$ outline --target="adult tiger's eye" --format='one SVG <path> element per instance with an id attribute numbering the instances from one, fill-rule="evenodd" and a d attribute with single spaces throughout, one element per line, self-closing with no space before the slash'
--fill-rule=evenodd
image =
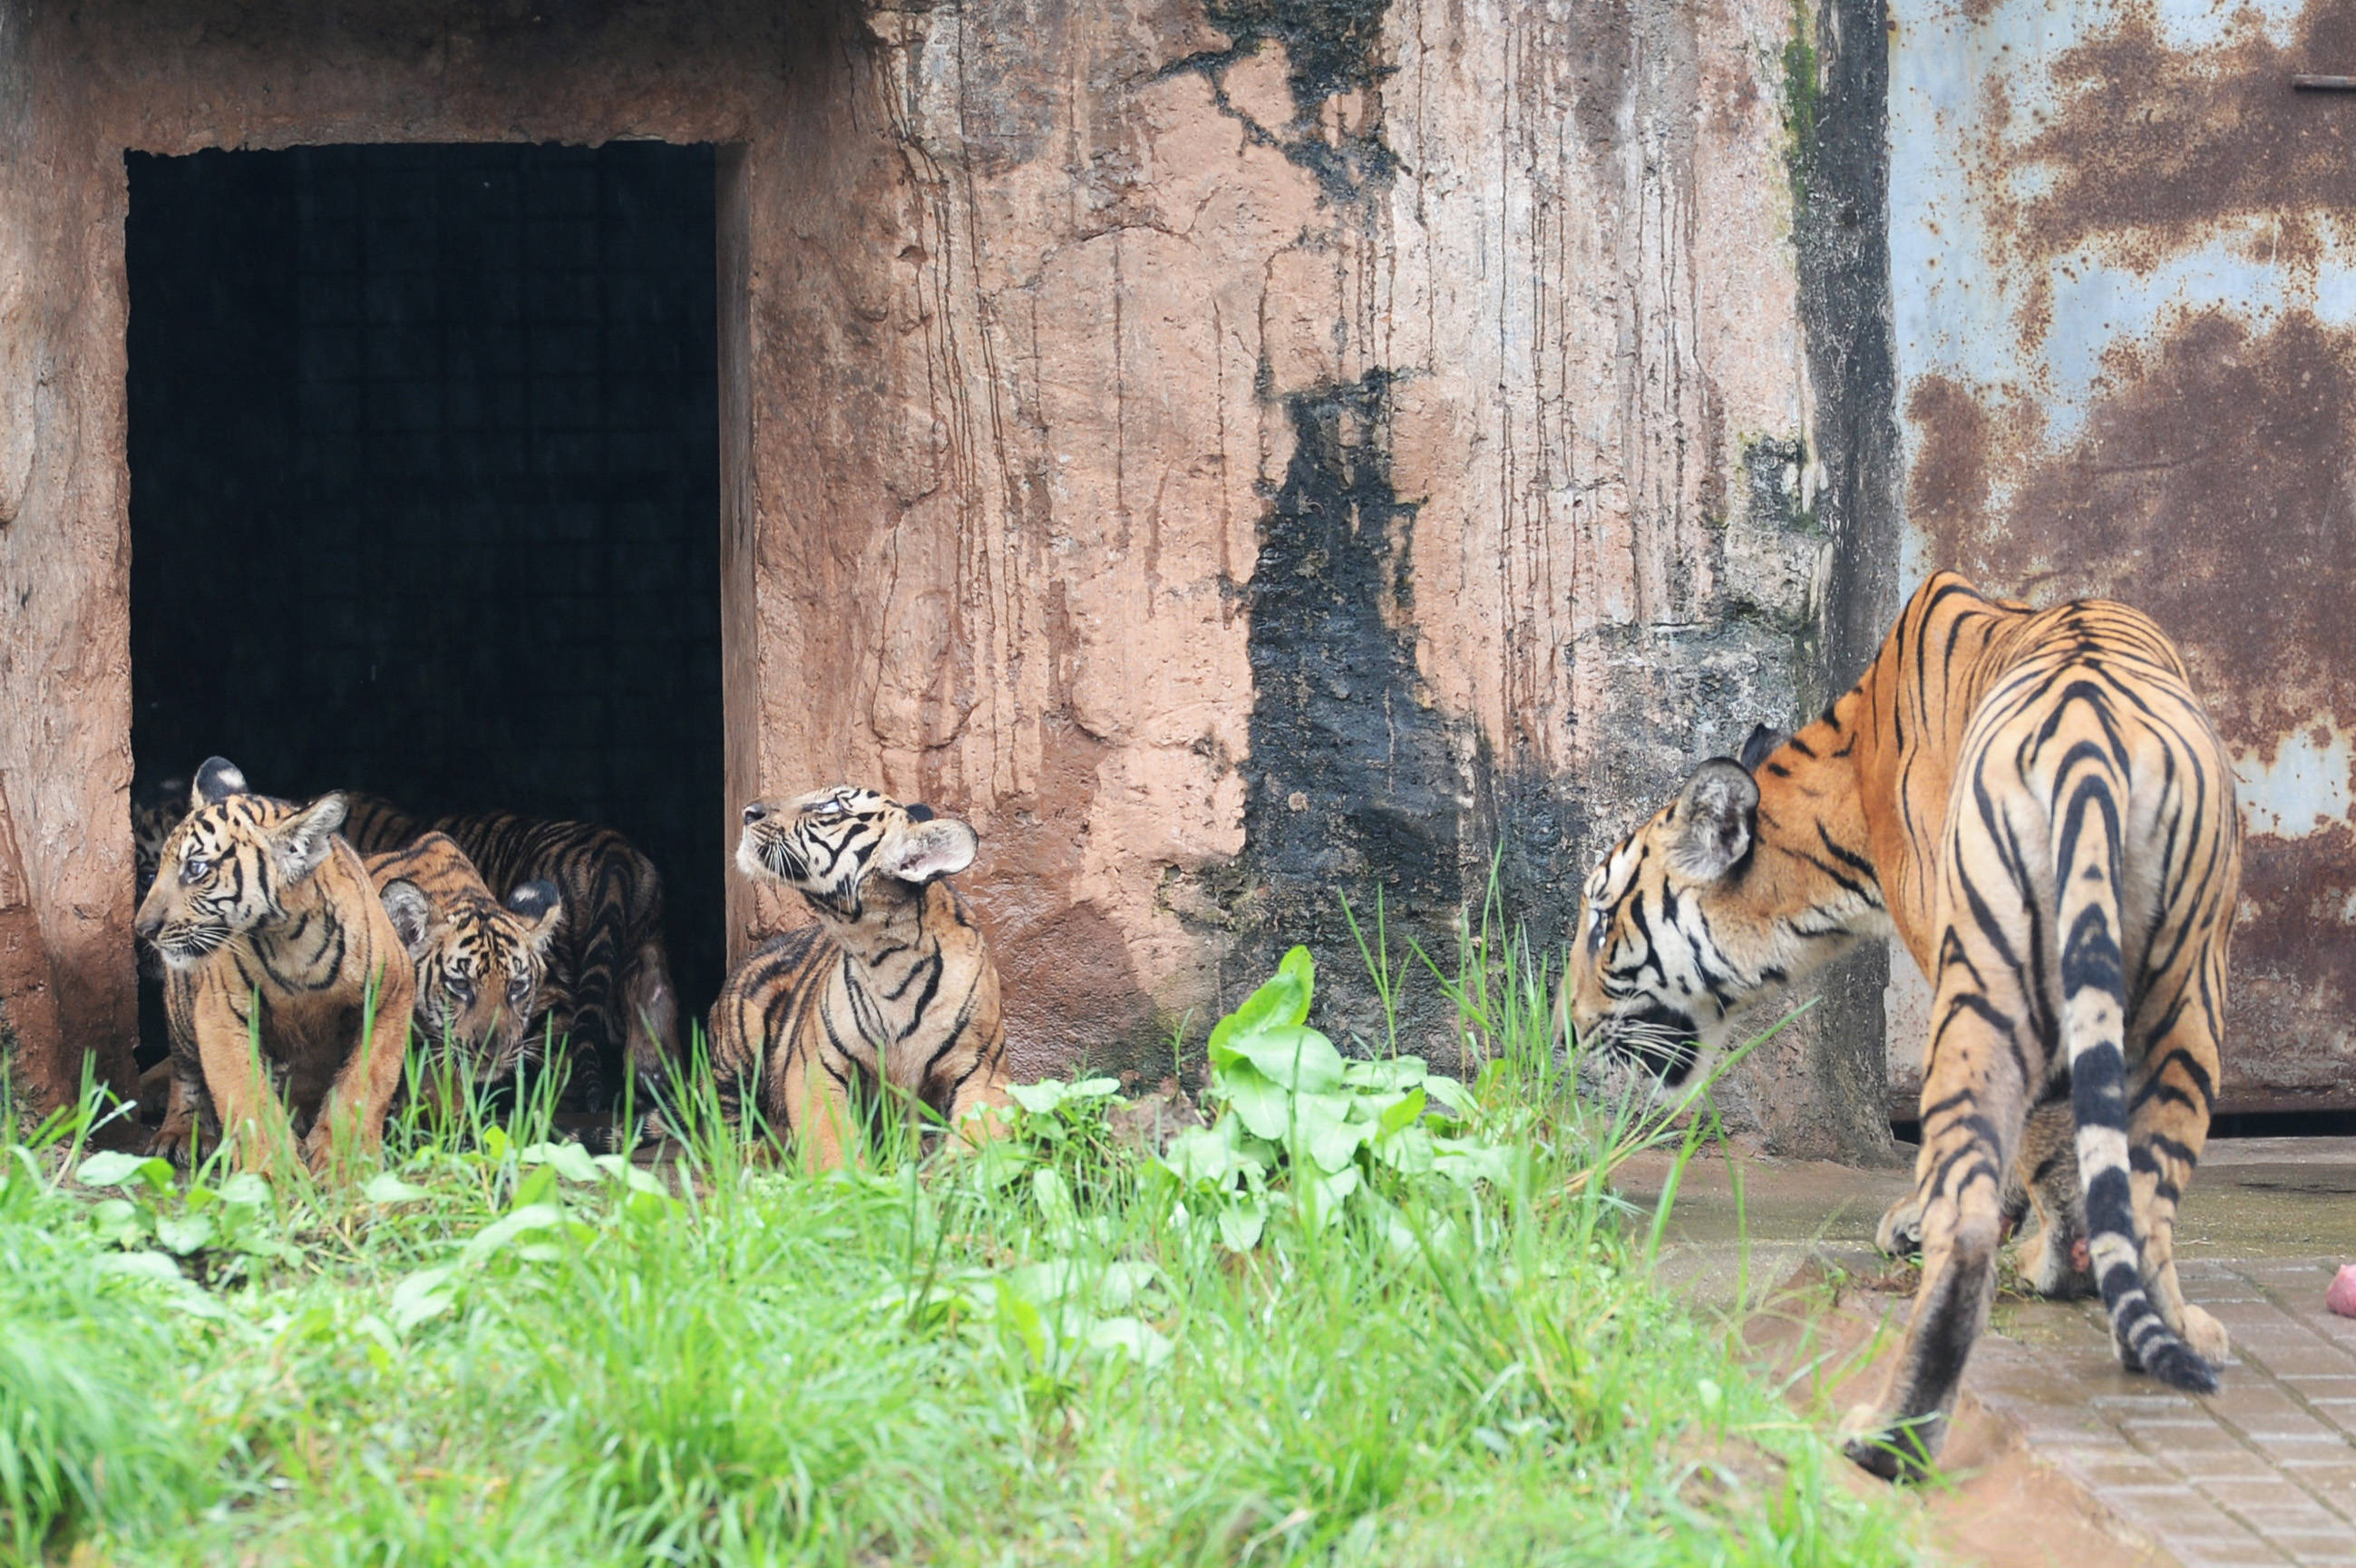
<path id="1" fill-rule="evenodd" d="M 181 879 L 184 884 L 192 884 L 202 878 L 209 870 L 209 862 L 200 855 L 190 855 L 184 862 L 181 873 Z"/>

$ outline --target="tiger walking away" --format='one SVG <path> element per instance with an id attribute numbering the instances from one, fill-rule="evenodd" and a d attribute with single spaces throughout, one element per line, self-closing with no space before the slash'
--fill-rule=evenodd
<path id="1" fill-rule="evenodd" d="M 487 888 L 513 891 L 536 882 L 553 886 L 563 914 L 546 948 L 539 1014 L 529 1031 L 543 1037 L 552 1031 L 574 1061 L 584 1066 L 587 1108 L 600 1113 L 617 1105 L 629 1073 L 659 1086 L 677 1057 L 678 1005 L 663 938 L 663 890 L 658 869 L 626 837 L 612 829 L 586 822 L 536 819 L 503 811 L 445 816 L 427 823 L 379 797 L 354 794 L 345 835 L 366 854 L 406 848 L 431 832 L 448 835 L 472 863 Z"/>
<path id="2" fill-rule="evenodd" d="M 412 963 L 415 979 L 414 1026 L 427 1058 L 449 1069 L 427 1073 L 426 1081 L 439 1088 L 490 1084 L 507 1077 L 542 1046 L 546 1036 L 532 1032 L 547 966 L 546 955 L 562 918 L 562 903 L 554 884 L 540 879 L 517 886 L 504 903 L 494 897 L 472 862 L 449 834 L 428 832 L 407 847 L 367 856 L 367 869 Z"/>
<path id="3" fill-rule="evenodd" d="M 198 770 L 187 813 L 166 837 L 134 929 L 162 960 L 173 1079 L 166 1112 L 150 1151 L 169 1156 L 187 1155 L 196 1138 L 227 1135 L 243 1168 L 269 1173 L 299 1135 L 301 1155 L 314 1171 L 327 1175 L 339 1156 L 368 1157 L 379 1146 L 386 1108 L 400 1082 L 412 1010 L 413 976 L 408 958 L 359 855 L 337 834 L 346 810 L 340 794 L 301 806 L 251 792 L 241 771 L 216 757 Z"/>
<path id="4" fill-rule="evenodd" d="M 1581 1081 L 1609 1091 L 1624 1076 L 1658 1093 L 1704 1070 L 1744 1004 L 1808 973 L 1860 940 L 1896 931 L 1934 986 L 1914 1192 L 1883 1220 L 1885 1242 L 1919 1234 L 1923 1272 L 1902 1347 L 1878 1404 L 1851 1414 L 1846 1449 L 1879 1475 L 1920 1474 L 1936 1454 L 1967 1354 L 1985 1324 L 2007 1220 L 2034 1206 L 2043 1228 L 2029 1279 L 2051 1294 L 2100 1289 L 2122 1364 L 2192 1392 L 2213 1391 L 2228 1338 L 2212 1316 L 2182 1299 L 2173 1253 L 2174 1216 L 2206 1137 L 2218 1072 L 2242 836 L 2230 761 L 2169 639 L 2137 610 L 2093 599 L 2038 611 L 1942 572 L 1915 593 L 1866 677 L 1794 736 L 1756 735 L 1742 758 L 1705 761 L 1670 803 L 1606 854 L 1585 886 L 1558 1018 L 1578 1040 Z"/>
<path id="5" fill-rule="evenodd" d="M 784 884 L 802 893 L 819 922 L 767 941 L 732 973 L 711 1014 L 711 1063 L 723 1115 L 740 1121 L 745 1095 L 812 1169 L 835 1169 L 867 1126 L 861 1104 L 879 1090 L 889 1100 L 921 1104 L 972 1139 L 988 1134 L 1008 1101 L 999 976 L 987 940 L 965 900 L 946 879 L 973 862 L 979 839 L 969 824 L 846 785 L 745 806 L 736 864 L 755 880 Z"/>

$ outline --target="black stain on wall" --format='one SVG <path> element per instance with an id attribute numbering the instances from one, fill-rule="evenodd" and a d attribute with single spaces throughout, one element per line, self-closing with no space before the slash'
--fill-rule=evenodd
<path id="1" fill-rule="evenodd" d="M 1325 989 L 1328 1007 L 1366 988 L 1341 905 L 1346 897 L 1369 916 L 1378 888 L 1394 931 L 1406 928 L 1445 962 L 1448 929 L 1464 897 L 1465 758 L 1456 728 L 1428 702 L 1417 673 L 1412 627 L 1414 506 L 1395 494 L 1387 453 L 1391 377 L 1379 371 L 1356 382 L 1285 398 L 1297 443 L 1283 482 L 1261 524 L 1261 545 L 1249 587 L 1249 653 L 1258 695 L 1250 724 L 1246 861 L 1251 913 L 1237 950 L 1234 1003 L 1294 942 L 1305 942 L 1341 983 Z M 1343 1007 L 1348 1024 L 1369 1027 L 1362 1010 Z"/>

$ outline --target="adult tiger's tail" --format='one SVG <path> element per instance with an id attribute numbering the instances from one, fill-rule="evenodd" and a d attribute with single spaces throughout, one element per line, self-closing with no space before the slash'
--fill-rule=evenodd
<path id="1" fill-rule="evenodd" d="M 2164 1321 L 2145 1286 L 2130 1176 L 2129 1114 L 2125 1063 L 2126 986 L 2119 940 L 2123 789 L 2111 748 L 2090 738 L 2073 745 L 2059 770 L 2052 867 L 2058 891 L 2062 1036 L 2071 1072 L 2077 1159 L 2085 1198 L 2091 1262 L 2119 1346 L 2152 1376 L 2173 1387 L 2205 1394 L 2220 1388 L 2217 1372 Z"/>

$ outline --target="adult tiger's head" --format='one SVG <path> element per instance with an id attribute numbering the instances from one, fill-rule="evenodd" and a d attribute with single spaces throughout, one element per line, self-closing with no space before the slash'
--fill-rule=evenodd
<path id="1" fill-rule="evenodd" d="M 871 789 L 839 785 L 791 800 L 757 800 L 745 805 L 737 858 L 738 865 L 753 877 L 779 879 L 795 887 L 823 912 L 856 922 L 872 898 L 894 886 L 910 889 L 966 868 L 980 847 L 975 830 L 960 821 L 937 816 L 925 805 L 904 806 Z"/>
<path id="2" fill-rule="evenodd" d="M 1674 800 L 1607 853 L 1585 883 L 1557 1013 L 1557 1030 L 1577 1043 L 1578 1081 L 1590 1094 L 1615 1100 L 1633 1091 L 1642 1101 L 1670 1100 L 1709 1064 L 1726 1040 L 1730 1017 L 1764 991 L 1814 967 L 1826 955 L 1809 950 L 1820 940 L 1851 935 L 1809 918 L 1815 888 L 1786 854 L 1760 854 L 1760 788 L 1752 771 L 1788 737 L 1762 728 L 1745 744 L 1742 759 L 1712 758 L 1695 769 Z"/>
<path id="3" fill-rule="evenodd" d="M 346 811 L 342 795 L 331 793 L 305 807 L 251 792 L 242 773 L 232 764 L 216 756 L 199 768 L 189 796 L 189 811 L 161 844 L 155 877 L 139 906 L 134 931 L 170 966 L 191 968 L 260 921 L 284 913 L 281 899 L 285 890 L 310 876 L 327 858 Z"/>
<path id="4" fill-rule="evenodd" d="M 541 1042 L 530 1029 L 541 1006 L 549 949 L 563 913 L 558 888 L 548 880 L 530 880 L 513 889 L 503 905 L 491 896 L 453 840 L 437 832 L 423 838 L 402 855 L 421 879 L 402 875 L 385 882 L 379 894 L 414 969 L 417 983 L 413 1026 L 430 1050 L 444 1054 L 478 1084 L 505 1079 Z"/>

